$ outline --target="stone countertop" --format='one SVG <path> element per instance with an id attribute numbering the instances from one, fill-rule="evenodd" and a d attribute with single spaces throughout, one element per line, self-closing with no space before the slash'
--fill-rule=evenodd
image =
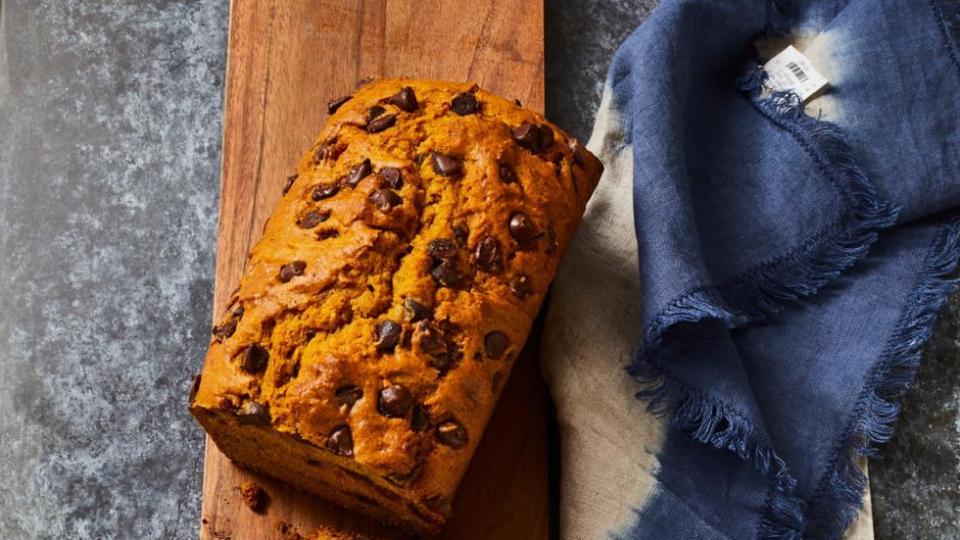
<path id="1" fill-rule="evenodd" d="M 186 412 L 186 392 L 205 352 L 211 319 L 227 16 L 227 0 L 166 0 L 162 2 L 87 2 L 80 0 L 0 0 L 0 300 L 0 369 L 0 538 L 193 538 L 199 521 L 203 434 Z M 897 436 L 871 468 L 877 538 L 960 538 L 960 341 L 960 302 L 955 298 L 943 315 L 916 384 L 907 397 Z M 547 115 L 586 140 L 609 60 L 621 40 L 645 17 L 655 0 L 580 0 L 575 8 L 566 0 L 546 0 Z"/>

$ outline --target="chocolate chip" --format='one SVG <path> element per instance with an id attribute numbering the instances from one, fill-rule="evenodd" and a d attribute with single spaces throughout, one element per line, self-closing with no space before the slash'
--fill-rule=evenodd
<path id="1" fill-rule="evenodd" d="M 494 394 L 499 391 L 501 384 L 503 380 L 503 375 L 501 372 L 497 372 L 492 376 L 491 383 L 491 390 Z"/>
<path id="2" fill-rule="evenodd" d="M 335 229 L 328 229 L 320 230 L 316 235 L 318 240 L 323 240 L 331 238 L 335 238 L 339 236 L 339 232 Z"/>
<path id="3" fill-rule="evenodd" d="M 233 310 L 232 315 L 233 317 L 238 319 L 242 318 L 242 317 L 244 313 L 244 307 L 242 306 L 238 306 Z"/>
<path id="4" fill-rule="evenodd" d="M 240 487 L 240 494 L 243 501 L 251 510 L 257 513 L 263 513 L 266 509 L 270 500 L 266 491 L 252 482 L 247 482 Z"/>
<path id="5" fill-rule="evenodd" d="M 403 88 L 396 94 L 386 99 L 386 102 L 393 105 L 406 112 L 414 112 L 418 107 L 418 103 L 414 92 L 411 87 L 408 86 Z"/>
<path id="6" fill-rule="evenodd" d="M 488 333 L 487 333 L 484 339 L 484 346 L 487 356 L 493 359 L 500 359 L 509 345 L 508 337 L 503 332 L 497 331 L 493 331 Z"/>
<path id="7" fill-rule="evenodd" d="M 352 95 L 346 95 L 341 97 L 333 99 L 329 101 L 327 106 L 328 114 L 333 114 L 344 104 L 351 99 L 352 99 Z"/>
<path id="8" fill-rule="evenodd" d="M 419 323 L 417 328 L 420 338 L 419 342 L 421 351 L 430 356 L 434 356 L 446 353 L 446 346 L 439 331 L 426 321 Z"/>
<path id="9" fill-rule="evenodd" d="M 366 131 L 369 133 L 379 133 L 395 125 L 396 121 L 396 115 L 391 113 L 392 114 L 385 114 L 377 117 L 366 124 Z"/>
<path id="10" fill-rule="evenodd" d="M 456 95 L 451 102 L 451 110 L 460 116 L 464 116 L 476 113 L 478 110 L 478 103 L 474 95 L 469 93 L 461 93 Z"/>
<path id="11" fill-rule="evenodd" d="M 288 177 L 285 182 L 284 186 L 282 189 L 282 194 L 287 194 L 291 188 L 298 177 L 299 176 L 295 174 Z"/>
<path id="12" fill-rule="evenodd" d="M 546 234 L 546 243 L 545 254 L 552 255 L 556 253 L 559 246 L 557 241 L 555 232 L 552 228 L 548 228 Z"/>
<path id="13" fill-rule="evenodd" d="M 464 277 L 458 268 L 456 262 L 448 260 L 444 260 L 430 270 L 430 274 L 436 283 L 442 287 L 455 288 L 461 287 L 464 282 Z"/>
<path id="14" fill-rule="evenodd" d="M 426 430 L 429 426 L 429 418 L 425 406 L 419 403 L 414 405 L 411 420 L 411 430 L 415 432 L 421 432 Z"/>
<path id="15" fill-rule="evenodd" d="M 393 418 L 400 418 L 405 416 L 414 403 L 413 397 L 409 390 L 402 386 L 398 385 L 393 385 L 380 390 L 377 404 L 378 410 L 382 415 Z"/>
<path id="16" fill-rule="evenodd" d="M 576 164 L 582 166 L 584 165 L 586 160 L 583 154 L 582 146 L 579 141 L 579 140 L 575 138 L 571 138 L 568 142 L 568 146 L 573 155 L 573 159 Z"/>
<path id="17" fill-rule="evenodd" d="M 398 190 L 403 186 L 402 173 L 400 169 L 393 167 L 383 167 L 379 172 L 380 177 L 381 177 L 386 185 L 392 189 Z"/>
<path id="18" fill-rule="evenodd" d="M 298 227 L 305 229 L 312 229 L 329 218 L 329 212 L 323 212 L 316 210 L 311 210 L 299 219 L 297 223 Z"/>
<path id="19" fill-rule="evenodd" d="M 503 269 L 503 258 L 501 245 L 499 241 L 492 236 L 487 236 L 477 244 L 474 256 L 477 267 L 484 272 L 493 273 L 500 273 Z"/>
<path id="20" fill-rule="evenodd" d="M 248 373 L 253 374 L 261 373 L 267 365 L 269 356 L 268 350 L 257 344 L 253 344 L 246 349 L 243 355 L 242 369 Z"/>
<path id="21" fill-rule="evenodd" d="M 238 422 L 242 424 L 261 425 L 270 425 L 270 418 L 268 405 L 264 405 L 252 400 L 248 400 L 237 411 Z"/>
<path id="22" fill-rule="evenodd" d="M 352 385 L 345 385 L 336 389 L 335 394 L 335 400 L 338 407 L 345 405 L 349 408 L 353 406 L 355 402 L 361 399 L 363 395 L 363 391 L 359 387 Z"/>
<path id="23" fill-rule="evenodd" d="M 524 274 L 516 274 L 511 280 L 509 286 L 511 290 L 518 298 L 523 299 L 533 292 L 530 277 Z"/>
<path id="24" fill-rule="evenodd" d="M 428 364 L 443 374 L 448 370 L 450 366 L 461 358 L 462 354 L 455 340 L 455 334 L 459 333 L 459 328 L 447 321 L 438 321 L 434 323 L 427 321 L 421 321 L 416 328 L 420 350 L 428 357 Z"/>
<path id="25" fill-rule="evenodd" d="M 442 176 L 449 177 L 456 177 L 461 175 L 463 171 L 463 167 L 462 162 L 458 159 L 448 155 L 434 152 L 432 155 L 433 168 L 436 173 Z"/>
<path id="26" fill-rule="evenodd" d="M 337 427 L 330 433 L 326 442 L 326 448 L 338 455 L 349 457 L 353 456 L 353 442 L 351 430 L 349 426 L 344 424 Z"/>
<path id="27" fill-rule="evenodd" d="M 429 308 L 428 308 L 416 300 L 411 298 L 404 299 L 403 310 L 403 317 L 406 322 L 413 323 L 423 320 L 429 319 L 431 315 Z"/>
<path id="28" fill-rule="evenodd" d="M 368 108 L 367 115 L 367 121 L 368 123 L 382 114 L 387 110 L 383 106 L 375 105 L 369 109 Z"/>
<path id="29" fill-rule="evenodd" d="M 302 275 L 306 267 L 306 262 L 297 260 L 282 266 L 279 273 L 279 277 L 280 281 L 285 283 L 290 281 L 293 277 Z"/>
<path id="30" fill-rule="evenodd" d="M 437 426 L 436 435 L 439 442 L 452 448 L 457 449 L 461 448 L 466 445 L 468 438 L 466 429 L 458 422 L 454 420 L 448 420 Z"/>
<path id="31" fill-rule="evenodd" d="M 517 144 L 522 147 L 535 153 L 539 153 L 547 151 L 553 146 L 554 140 L 554 134 L 552 129 L 545 125 L 536 125 L 525 121 L 522 125 L 512 130 L 512 135 Z"/>
<path id="32" fill-rule="evenodd" d="M 339 185 L 336 181 L 331 183 L 324 183 L 318 184 L 313 188 L 311 196 L 313 201 L 317 201 L 328 198 L 336 194 L 339 190 Z"/>
<path id="33" fill-rule="evenodd" d="M 350 187 L 356 187 L 362 179 L 369 175 L 372 171 L 372 167 L 370 159 L 368 158 L 358 165 L 352 168 L 347 175 L 346 182 Z"/>
<path id="34" fill-rule="evenodd" d="M 322 143 L 315 153 L 315 161 L 320 162 L 326 160 L 334 160 L 338 158 L 346 148 L 345 144 L 337 142 L 336 138 L 331 138 Z"/>
<path id="35" fill-rule="evenodd" d="M 237 326 L 237 321 L 233 320 L 226 322 L 219 326 L 213 326 L 212 333 L 217 340 L 221 342 L 234 334 Z"/>
<path id="36" fill-rule="evenodd" d="M 467 226 L 463 224 L 453 225 L 452 230 L 454 237 L 457 246 L 462 248 L 466 247 L 468 240 L 469 234 L 469 230 Z"/>
<path id="37" fill-rule="evenodd" d="M 201 375 L 203 375 L 199 373 L 193 377 L 193 378 L 189 394 L 188 402 L 191 404 L 193 403 L 199 390 L 201 382 Z"/>
<path id="38" fill-rule="evenodd" d="M 402 332 L 402 328 L 400 324 L 392 320 L 387 319 L 380 322 L 376 325 L 376 348 L 379 353 L 392 353 L 399 342 Z"/>
<path id="39" fill-rule="evenodd" d="M 382 212 L 386 212 L 399 205 L 403 202 L 401 197 L 395 192 L 386 188 L 382 188 L 374 191 L 369 197 L 371 203 Z"/>
<path id="40" fill-rule="evenodd" d="M 457 246 L 453 241 L 445 238 L 439 238 L 429 241 L 427 251 L 430 256 L 440 260 L 448 260 L 456 257 L 457 251 Z"/>
<path id="41" fill-rule="evenodd" d="M 549 126 L 545 125 L 539 125 L 538 146 L 538 152 L 545 152 L 551 149 L 554 144 L 554 132 Z"/>
<path id="42" fill-rule="evenodd" d="M 499 177 L 501 181 L 508 184 L 516 181 L 516 176 L 513 168 L 511 164 L 503 159 L 498 162 L 498 171 Z"/>
<path id="43" fill-rule="evenodd" d="M 394 484 L 402 487 L 406 487 L 413 483 L 421 475 L 423 468 L 423 464 L 422 459 L 418 459 L 415 465 L 406 473 L 400 474 L 396 473 L 392 473 L 387 476 L 387 479 Z"/>
<path id="44" fill-rule="evenodd" d="M 522 104 L 518 97 L 514 99 L 514 104 L 519 107 L 522 107 Z"/>
<path id="45" fill-rule="evenodd" d="M 530 219 L 523 213 L 518 212 L 511 215 L 508 226 L 511 235 L 522 247 L 526 247 L 532 244 L 536 239 L 538 235 L 536 228 Z"/>
<path id="46" fill-rule="evenodd" d="M 518 145 L 529 150 L 535 151 L 538 141 L 539 131 L 536 125 L 526 122 L 524 122 L 521 126 L 512 129 L 512 137 Z"/>

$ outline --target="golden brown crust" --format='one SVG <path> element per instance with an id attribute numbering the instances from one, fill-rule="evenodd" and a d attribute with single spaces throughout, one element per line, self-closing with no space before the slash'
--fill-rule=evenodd
<path id="1" fill-rule="evenodd" d="M 241 284 L 215 330 L 192 411 L 227 411 L 242 425 L 261 424 L 314 446 L 345 468 L 367 477 L 442 521 L 514 361 L 602 170 L 598 160 L 543 117 L 468 84 L 398 79 L 370 82 L 341 103 L 304 159 L 251 254 Z M 204 423 L 219 445 L 222 439 L 213 427 L 226 423 Z M 269 472 L 270 463 L 250 463 L 257 468 Z"/>

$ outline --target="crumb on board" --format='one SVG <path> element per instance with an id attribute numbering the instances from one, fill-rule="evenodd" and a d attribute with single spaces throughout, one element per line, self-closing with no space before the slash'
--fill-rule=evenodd
<path id="1" fill-rule="evenodd" d="M 255 483 L 248 481 L 241 485 L 239 489 L 243 502 L 253 511 L 259 513 L 264 512 L 269 502 L 269 497 L 265 490 Z"/>

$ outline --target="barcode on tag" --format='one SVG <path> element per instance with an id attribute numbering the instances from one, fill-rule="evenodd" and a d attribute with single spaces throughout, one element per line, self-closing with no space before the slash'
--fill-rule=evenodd
<path id="1" fill-rule="evenodd" d="M 828 83 L 827 79 L 815 69 L 809 59 L 792 46 L 788 47 L 768 61 L 764 67 L 768 76 L 767 83 L 773 90 L 784 91 L 791 91 L 797 94 L 801 100 L 805 101 Z"/>

